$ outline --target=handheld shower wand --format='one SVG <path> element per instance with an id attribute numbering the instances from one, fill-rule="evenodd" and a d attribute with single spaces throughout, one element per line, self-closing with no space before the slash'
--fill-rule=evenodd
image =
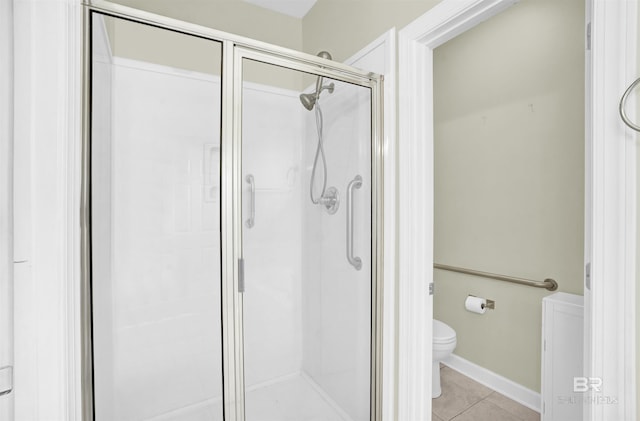
<path id="1" fill-rule="evenodd" d="M 315 92 L 311 93 L 304 93 L 300 94 L 300 101 L 305 108 L 310 111 L 315 108 L 315 116 L 318 142 L 311 174 L 310 185 L 310 198 L 313 204 L 319 204 L 323 205 L 329 214 L 333 214 L 338 210 L 339 204 L 339 195 L 338 190 L 334 187 L 327 188 L 327 167 L 323 141 L 323 117 L 319 102 L 321 92 L 327 90 L 331 93 L 333 93 L 335 86 L 333 82 L 323 87 L 323 76 L 318 76 L 316 81 Z M 323 168 L 323 174 L 322 189 L 318 198 L 314 197 L 314 186 L 319 158 L 322 162 Z M 331 55 L 325 51 L 321 51 L 318 56 L 325 59 L 332 60 Z"/>

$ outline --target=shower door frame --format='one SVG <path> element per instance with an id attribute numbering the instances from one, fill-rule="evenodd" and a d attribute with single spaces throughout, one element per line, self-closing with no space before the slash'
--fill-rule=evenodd
<path id="1" fill-rule="evenodd" d="M 221 281 L 223 390 L 224 420 L 244 420 L 244 381 L 242 292 L 238 288 L 239 263 L 242 258 L 242 131 L 242 60 L 246 59 L 322 76 L 369 88 L 371 93 L 371 319 L 370 420 L 377 421 L 382 419 L 383 262 L 384 251 L 383 232 L 383 82 L 382 76 L 308 54 L 158 15 L 101 0 L 89 0 L 83 3 L 83 93 L 82 116 L 82 164 L 80 212 L 81 238 L 81 283 L 80 287 L 81 337 L 81 392 L 82 418 L 87 421 L 95 419 L 94 398 L 92 324 L 91 257 L 91 139 L 92 19 L 94 14 L 115 17 L 220 43 L 222 50 L 221 79 L 221 175 L 221 215 Z"/>
<path id="2" fill-rule="evenodd" d="M 310 56 L 323 63 L 320 69 L 314 64 L 305 62 L 304 57 L 297 55 L 309 56 L 303 53 L 296 53 L 293 57 L 246 45 L 236 44 L 233 49 L 233 76 L 231 82 L 233 93 L 228 99 L 232 100 L 233 138 L 233 174 L 234 187 L 231 192 L 233 196 L 233 206 L 238 210 L 235 214 L 238 222 L 234 226 L 234 250 L 236 254 L 235 262 L 243 258 L 242 215 L 242 120 L 243 60 L 247 59 L 270 65 L 326 77 L 371 89 L 371 281 L 371 313 L 370 378 L 370 421 L 382 421 L 382 338 L 383 316 L 382 312 L 383 294 L 383 257 L 384 253 L 383 238 L 383 142 L 383 76 L 368 73 L 365 79 L 357 75 L 343 74 L 337 77 L 324 63 L 333 63 L 315 56 Z M 236 321 L 241 322 L 236 331 L 236 351 L 244 352 L 242 318 L 243 310 L 242 293 L 237 293 L 236 298 Z M 243 412 L 240 419 L 244 419 L 244 396 L 236 411 Z M 238 367 L 241 371 L 245 365 L 242 355 L 236 355 L 239 362 Z M 238 396 L 242 395 L 244 384 L 236 384 Z M 243 383 L 244 376 L 243 372 L 237 372 L 237 379 Z M 234 291 L 238 291 L 237 276 L 234 276 Z"/>

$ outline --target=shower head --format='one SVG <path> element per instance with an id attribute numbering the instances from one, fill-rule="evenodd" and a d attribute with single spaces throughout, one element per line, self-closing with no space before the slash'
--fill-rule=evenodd
<path id="1" fill-rule="evenodd" d="M 313 108 L 319 97 L 321 92 L 326 89 L 331 93 L 333 92 L 334 88 L 334 83 L 322 87 L 323 77 L 318 75 L 316 83 L 316 88 L 314 93 L 304 93 L 300 94 L 300 100 L 303 105 L 307 110 L 311 111 Z M 320 51 L 317 56 L 328 60 L 332 60 L 332 57 L 330 53 L 326 51 Z"/>
<path id="2" fill-rule="evenodd" d="M 311 111 L 313 108 L 320 94 L 323 90 L 327 90 L 331 93 L 333 93 L 335 86 L 333 82 L 328 85 L 322 86 L 317 92 L 313 93 L 303 93 L 299 95 L 300 100 L 303 105 L 307 110 Z"/>
<path id="3" fill-rule="evenodd" d="M 315 93 L 311 93 L 307 94 L 306 93 L 302 93 L 299 97 L 302 104 L 307 110 L 311 111 L 313 108 L 315 104 L 316 100 L 316 95 Z"/>

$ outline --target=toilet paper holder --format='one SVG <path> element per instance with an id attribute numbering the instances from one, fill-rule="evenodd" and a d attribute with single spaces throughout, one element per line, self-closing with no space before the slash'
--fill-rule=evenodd
<path id="1" fill-rule="evenodd" d="M 486 304 L 483 304 L 482 306 L 483 310 L 484 308 L 489 309 L 495 309 L 495 302 L 494 300 L 486 299 Z M 470 294 L 468 295 L 472 297 L 477 297 L 477 296 Z"/>

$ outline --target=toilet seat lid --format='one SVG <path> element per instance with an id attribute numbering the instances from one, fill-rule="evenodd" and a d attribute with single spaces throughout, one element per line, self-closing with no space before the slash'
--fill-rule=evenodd
<path id="1" fill-rule="evenodd" d="M 448 342 L 452 341 L 456 339 L 456 332 L 451 327 L 444 323 L 438 320 L 433 319 L 433 342 Z"/>

